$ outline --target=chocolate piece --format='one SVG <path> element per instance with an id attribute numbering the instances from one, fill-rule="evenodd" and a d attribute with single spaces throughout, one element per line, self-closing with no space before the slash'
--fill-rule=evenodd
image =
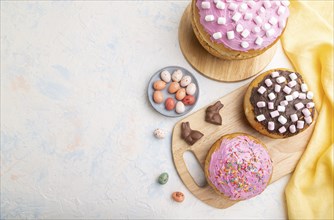
<path id="1" fill-rule="evenodd" d="M 190 145 L 192 145 L 200 139 L 203 135 L 202 133 L 196 130 L 192 130 L 190 127 L 189 122 L 182 122 L 181 127 L 181 137 Z"/>
<path id="2" fill-rule="evenodd" d="M 277 82 L 274 82 L 275 86 L 267 87 L 267 90 L 260 94 L 257 90 L 262 87 L 266 87 L 265 80 L 269 79 L 273 80 L 275 78 L 269 74 L 263 78 L 263 80 L 256 86 L 252 89 L 251 94 L 250 101 L 252 105 L 254 113 L 255 119 L 257 121 L 256 116 L 263 114 L 267 120 L 260 121 L 257 123 L 260 123 L 271 133 L 287 137 L 293 136 L 297 134 L 303 130 L 303 128 L 298 128 L 295 116 L 293 116 L 293 120 L 291 119 L 291 115 L 296 115 L 298 119 L 304 121 L 305 117 L 302 112 L 302 110 L 307 103 L 313 100 L 307 99 L 299 94 L 304 94 L 303 91 L 302 85 L 304 82 L 301 75 L 297 73 L 293 74 L 293 72 L 286 70 L 278 70 L 275 72 L 279 72 L 279 76 L 285 79 L 280 85 L 282 89 L 286 86 L 290 86 L 287 84 L 292 81 L 291 78 L 292 77 L 296 80 L 296 85 L 289 87 L 291 90 L 289 95 L 284 92 L 283 89 L 278 92 L 275 89 Z M 279 121 L 279 117 L 280 115 L 287 119 L 287 121 L 284 125 L 284 127 L 289 128 L 293 125 L 297 126 L 297 130 L 292 129 L 292 131 L 289 129 L 283 130 L 282 125 Z M 258 108 L 257 103 L 261 101 L 268 104 L 268 108 L 266 107 Z M 270 120 L 274 123 L 274 128 L 272 131 L 268 128 Z M 274 93 L 276 97 L 272 100 L 267 96 L 271 93 Z M 303 105 L 303 108 L 299 109 L 296 109 L 295 105 L 301 102 L 300 106 Z M 269 108 L 269 102 L 273 102 L 274 106 L 273 108 Z M 310 117 L 314 118 L 314 110 L 312 108 Z M 276 111 L 283 108 L 280 105 L 285 107 L 285 111 Z M 298 96 L 293 97 L 292 95 L 295 91 L 296 95 L 298 91 Z M 305 127 L 308 126 L 305 122 Z M 277 115 L 276 113 L 280 113 Z"/>
<path id="3" fill-rule="evenodd" d="M 225 106 L 219 101 L 218 101 L 213 105 L 209 106 L 206 110 L 205 121 L 206 121 L 213 124 L 218 125 L 222 125 L 222 119 L 220 114 L 219 113 L 220 109 L 221 109 Z"/>

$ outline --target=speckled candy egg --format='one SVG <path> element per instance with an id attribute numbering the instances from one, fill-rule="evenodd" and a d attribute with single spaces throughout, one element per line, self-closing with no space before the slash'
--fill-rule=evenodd
<path id="1" fill-rule="evenodd" d="M 175 71 L 174 71 L 172 75 L 172 80 L 175 82 L 179 82 L 182 78 L 183 74 L 181 70 L 179 69 Z"/>
<path id="2" fill-rule="evenodd" d="M 175 96 L 177 100 L 182 100 L 186 95 L 186 90 L 183 88 L 182 88 L 177 91 Z"/>
<path id="3" fill-rule="evenodd" d="M 172 198 L 177 202 L 183 202 L 184 200 L 184 194 L 181 192 L 175 192 L 172 194 Z"/>
<path id="4" fill-rule="evenodd" d="M 192 80 L 190 76 L 187 75 L 185 76 L 181 79 L 180 85 L 183 87 L 185 87 L 189 85 L 190 84 Z"/>
<path id="5" fill-rule="evenodd" d="M 161 174 L 160 175 L 158 179 L 159 184 L 163 185 L 167 183 L 169 178 L 169 177 L 168 173 L 165 172 Z"/>
<path id="6" fill-rule="evenodd" d="M 187 86 L 186 91 L 186 93 L 189 95 L 194 95 L 195 94 L 197 89 L 196 84 L 192 83 L 191 83 Z"/>
<path id="7" fill-rule="evenodd" d="M 165 70 L 163 70 L 160 75 L 160 77 L 164 82 L 169 83 L 171 80 L 171 75 L 169 71 Z"/>
<path id="8" fill-rule="evenodd" d="M 163 102 L 164 101 L 163 94 L 161 91 L 154 91 L 153 95 L 153 99 L 155 103 L 159 104 Z"/>
<path id="9" fill-rule="evenodd" d="M 185 106 L 183 102 L 182 101 L 178 101 L 176 105 L 176 107 L 175 111 L 179 114 L 183 113 L 185 110 Z"/>
<path id="10" fill-rule="evenodd" d="M 153 87 L 155 90 L 161 90 L 165 88 L 166 86 L 166 82 L 165 82 L 161 80 L 158 80 L 154 82 Z"/>
<path id="11" fill-rule="evenodd" d="M 156 129 L 155 129 L 153 133 L 155 137 L 159 139 L 163 139 L 165 136 L 165 131 L 159 128 L 158 128 Z"/>
<path id="12" fill-rule="evenodd" d="M 178 82 L 172 82 L 169 87 L 168 90 L 169 93 L 173 94 L 177 92 L 180 88 L 180 86 Z"/>

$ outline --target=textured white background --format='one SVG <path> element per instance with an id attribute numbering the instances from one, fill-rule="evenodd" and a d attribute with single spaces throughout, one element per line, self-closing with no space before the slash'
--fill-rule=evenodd
<path id="1" fill-rule="evenodd" d="M 171 132 L 174 125 L 181 118 L 167 118 L 157 113 L 150 107 L 146 95 L 147 82 L 156 70 L 169 65 L 180 65 L 192 71 L 200 83 L 201 97 L 193 112 L 249 82 L 249 79 L 238 83 L 221 83 L 210 80 L 197 73 L 185 60 L 179 48 L 177 34 L 180 18 L 189 1 L 91 1 L 87 2 L 1 1 L 1 218 L 90 219 L 113 218 L 190 218 L 215 218 L 219 219 L 236 218 L 286 218 L 284 188 L 289 178 L 285 177 L 269 186 L 260 196 L 237 204 L 225 210 L 215 209 L 201 202 L 187 190 L 178 176 L 174 167 L 171 154 Z M 274 58 L 266 69 L 290 66 L 280 47 Z M 186 198 L 183 203 L 176 203 L 170 199 L 172 191 L 183 191 Z M 170 181 L 164 186 L 157 184 L 156 179 L 163 170 L 170 174 Z M 166 139 L 156 140 L 152 134 L 154 128 L 164 128 L 168 133 Z"/>

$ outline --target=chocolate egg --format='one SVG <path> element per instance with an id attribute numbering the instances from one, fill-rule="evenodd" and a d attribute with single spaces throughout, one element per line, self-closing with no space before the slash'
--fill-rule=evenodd
<path id="1" fill-rule="evenodd" d="M 197 84 L 191 83 L 187 86 L 186 91 L 186 93 L 189 95 L 194 95 L 196 92 L 196 88 L 197 90 L 196 85 Z"/>
<path id="2" fill-rule="evenodd" d="M 174 71 L 172 75 L 172 80 L 175 82 L 179 82 L 182 78 L 183 74 L 181 70 L 179 69 L 175 71 Z"/>
<path id="3" fill-rule="evenodd" d="M 165 88 L 166 86 L 166 82 L 165 82 L 161 80 L 157 80 L 159 81 L 155 81 L 153 85 L 153 88 L 156 90 L 161 90 Z"/>
<path id="4" fill-rule="evenodd" d="M 165 172 L 161 174 L 160 175 L 158 179 L 159 184 L 163 185 L 167 183 L 169 178 L 169 177 L 168 173 Z"/>
<path id="5" fill-rule="evenodd" d="M 172 82 L 169 87 L 168 90 L 169 93 L 173 94 L 177 92 L 180 88 L 180 86 L 178 82 Z"/>
<path id="6" fill-rule="evenodd" d="M 189 85 L 190 84 L 192 80 L 190 76 L 187 75 L 185 76 L 181 79 L 180 85 L 183 87 L 185 87 Z"/>
<path id="7" fill-rule="evenodd" d="M 184 200 L 184 194 L 181 192 L 175 192 L 172 194 L 172 198 L 177 202 L 183 202 Z"/>
<path id="8" fill-rule="evenodd" d="M 169 111 L 174 109 L 175 107 L 175 100 L 172 98 L 167 98 L 165 102 L 165 108 Z"/>
<path id="9" fill-rule="evenodd" d="M 186 95 L 186 90 L 183 88 L 182 88 L 177 91 L 175 96 L 177 100 L 182 100 Z"/>
<path id="10" fill-rule="evenodd" d="M 164 82 L 169 83 L 171 80 L 171 73 L 170 75 L 169 71 L 165 70 L 163 70 L 160 75 L 160 77 Z"/>
<path id="11" fill-rule="evenodd" d="M 184 102 L 178 101 L 176 105 L 175 111 L 179 114 L 183 113 L 185 110 L 185 105 L 182 103 Z"/>
<path id="12" fill-rule="evenodd" d="M 153 99 L 155 103 L 159 104 L 162 103 L 164 98 L 163 97 L 163 93 L 160 91 L 154 91 L 153 95 Z"/>

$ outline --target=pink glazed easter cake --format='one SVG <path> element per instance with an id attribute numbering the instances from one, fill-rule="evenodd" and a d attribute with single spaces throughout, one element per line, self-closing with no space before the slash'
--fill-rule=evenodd
<path id="1" fill-rule="evenodd" d="M 264 52 L 277 42 L 285 29 L 289 15 L 289 1 L 282 1 L 276 0 L 272 1 L 264 0 L 192 0 L 191 11 L 192 25 L 195 35 L 203 47 L 210 53 L 218 58 L 230 60 L 247 59 L 258 55 Z"/>

